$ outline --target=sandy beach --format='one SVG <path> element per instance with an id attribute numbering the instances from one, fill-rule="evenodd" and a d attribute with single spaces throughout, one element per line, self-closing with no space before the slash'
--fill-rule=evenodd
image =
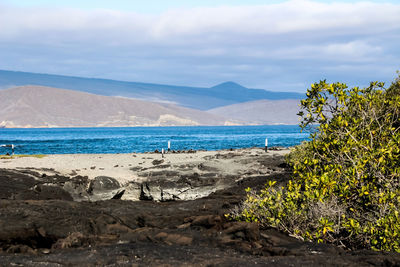
<path id="1" fill-rule="evenodd" d="M 204 163 L 208 166 L 216 167 L 220 173 L 231 174 L 239 174 L 250 167 L 255 168 L 254 164 L 247 163 L 243 159 L 255 157 L 266 154 L 263 148 L 251 148 L 248 149 L 212 151 L 174 152 L 168 152 L 163 155 L 160 153 L 140 153 L 118 154 L 69 154 L 47 155 L 39 158 L 35 157 L 16 157 L 12 159 L 0 159 L 0 168 L 15 169 L 29 169 L 34 170 L 41 174 L 53 175 L 56 174 L 73 177 L 77 175 L 86 176 L 91 180 L 98 176 L 107 176 L 115 179 L 122 184 L 132 181 L 141 181 L 145 178 L 139 174 L 141 170 L 152 168 L 154 171 L 158 169 L 184 171 L 181 166 L 189 166 Z M 271 150 L 266 153 L 271 156 L 287 154 L 290 150 L 284 148 L 277 150 Z M 240 161 L 236 160 L 238 156 L 242 157 Z M 156 166 L 161 164 L 161 168 Z"/>
<path id="2" fill-rule="evenodd" d="M 142 190 L 140 188 L 143 183 L 152 191 L 152 199 L 161 200 L 161 196 L 155 196 L 154 191 L 163 191 L 164 198 L 168 195 L 184 200 L 206 196 L 212 192 L 229 187 L 238 181 L 256 175 L 269 175 L 276 171 L 263 164 L 263 157 L 271 158 L 287 154 L 290 150 L 281 148 L 266 152 L 260 148 L 214 151 L 185 151 L 177 152 L 173 151 L 163 154 L 159 153 L 101 154 L 81 154 L 47 155 L 43 157 L 18 157 L 0 160 L 0 168 L 34 172 L 36 177 L 51 176 L 57 175 L 70 178 L 72 182 L 76 177 L 87 179 L 87 187 L 94 181 L 98 181 L 99 185 L 112 182 L 116 185 L 108 189 L 108 195 L 102 189 L 100 194 L 92 196 L 91 200 L 99 200 L 108 199 L 121 190 L 125 190 L 122 199 L 139 200 Z M 183 177 L 189 179 L 198 177 L 204 177 L 200 180 L 208 180 L 208 186 L 203 186 L 183 185 L 179 181 Z M 63 187 L 73 195 L 80 195 L 73 191 L 69 183 Z M 73 198 L 75 200 L 88 200 L 82 195 Z M 174 182 L 175 184 L 165 184 L 166 181 Z M 151 189 L 153 183 L 156 188 L 158 189 Z"/>

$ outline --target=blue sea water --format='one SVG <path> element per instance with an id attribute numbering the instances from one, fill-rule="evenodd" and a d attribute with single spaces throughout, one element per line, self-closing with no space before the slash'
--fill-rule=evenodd
<path id="1" fill-rule="evenodd" d="M 52 128 L 30 129 L 0 129 L 0 145 L 9 144 L 15 144 L 15 154 L 70 154 L 93 153 L 119 153 L 148 152 L 156 150 L 166 149 L 168 141 L 171 141 L 171 150 L 215 150 L 235 148 L 263 147 L 267 137 L 270 146 L 280 146 L 287 147 L 297 145 L 309 138 L 309 133 L 301 133 L 299 126 L 289 125 L 269 125 L 267 126 L 223 126 L 157 127 L 134 127 L 112 128 Z M 11 153 L 10 148 L 0 146 L 0 154 Z"/>

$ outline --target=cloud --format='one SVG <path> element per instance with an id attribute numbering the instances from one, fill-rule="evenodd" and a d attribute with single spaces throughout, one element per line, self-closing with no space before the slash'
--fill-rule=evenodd
<path id="1" fill-rule="evenodd" d="M 318 60 L 319 59 L 344 62 L 368 62 L 376 60 L 376 58 L 382 55 L 383 49 L 380 44 L 373 45 L 366 42 L 356 40 L 358 41 L 353 41 L 337 43 L 331 42 L 317 44 L 309 44 L 275 49 L 274 53 L 267 53 L 255 55 L 253 56 L 268 58 L 293 60 L 310 59 Z"/>
<path id="2" fill-rule="evenodd" d="M 362 2 L 352 4 L 346 3 L 325 4 L 311 1 L 294 0 L 278 4 L 255 6 L 228 6 L 209 8 L 178 9 L 167 11 L 159 15 L 143 15 L 132 12 L 98 9 L 87 11 L 77 9 L 53 8 L 29 8 L 1 7 L 0 12 L 0 22 L 1 28 L 0 37 L 4 40 L 12 40 L 40 34 L 59 34 L 56 39 L 62 40 L 78 36 L 78 40 L 90 39 L 99 33 L 105 40 L 109 37 L 119 37 L 118 41 L 122 43 L 135 43 L 141 40 L 171 42 L 178 40 L 184 42 L 192 37 L 211 37 L 206 40 L 217 42 L 232 38 L 257 36 L 258 37 L 305 33 L 318 33 L 324 35 L 372 34 L 390 30 L 398 30 L 400 26 L 400 5 Z M 201 43 L 205 39 L 196 40 Z"/>
<path id="3" fill-rule="evenodd" d="M 267 35 L 286 34 L 302 32 L 312 32 L 334 30 L 342 30 L 348 32 L 361 30 L 370 32 L 381 31 L 383 26 L 387 29 L 399 29 L 398 23 L 400 22 L 399 13 L 400 9 L 398 5 L 362 2 L 352 4 L 340 3 L 326 4 L 308 1 L 290 1 L 280 4 L 240 7 L 194 8 L 196 9 L 168 11 L 160 16 L 152 28 L 153 36 L 167 38 L 171 36 L 175 37 L 188 36 L 208 33 L 226 33 L 243 35 Z"/>
<path id="4" fill-rule="evenodd" d="M 208 86 L 230 79 L 242 83 L 246 86 L 277 90 L 305 91 L 297 85 L 307 84 L 321 78 L 331 77 L 354 83 L 380 79 L 390 80 L 400 63 L 400 4 L 387 4 L 366 2 L 348 3 L 324 3 L 301 0 L 294 0 L 276 4 L 240 6 L 226 6 L 176 9 L 153 15 L 103 9 L 84 10 L 68 8 L 24 8 L 0 4 L 0 48 L 3 52 L 0 56 L 0 68 L 129 80 L 187 85 Z M 342 72 L 343 66 L 352 72 Z"/>

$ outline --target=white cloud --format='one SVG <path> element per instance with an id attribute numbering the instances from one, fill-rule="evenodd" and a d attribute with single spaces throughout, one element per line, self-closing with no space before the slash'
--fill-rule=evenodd
<path id="1" fill-rule="evenodd" d="M 85 74 L 100 77 L 106 74 L 108 78 L 194 85 L 211 85 L 228 77 L 249 86 L 264 84 L 266 89 L 278 83 L 279 79 L 294 79 L 284 84 L 304 84 L 318 76 L 338 77 L 335 66 L 352 66 L 355 71 L 360 64 L 367 66 L 364 73 L 353 73 L 354 80 L 367 79 L 368 75 L 378 73 L 383 80 L 393 74 L 383 66 L 399 66 L 400 58 L 400 4 L 385 4 L 365 2 L 349 3 L 323 3 L 301 0 L 294 0 L 282 3 L 253 6 L 224 6 L 209 8 L 190 8 L 169 10 L 158 15 L 152 15 L 102 9 L 86 10 L 59 8 L 22 8 L 0 5 L 0 48 L 3 52 L 0 56 L 0 68 L 34 71 L 51 72 L 60 71 L 64 74 L 77 75 Z M 384 69 L 385 73 L 374 71 L 374 67 Z M 290 76 L 284 73 L 288 71 L 297 73 Z"/>
<path id="2" fill-rule="evenodd" d="M 218 34 L 214 41 L 229 39 L 234 35 L 249 37 L 254 36 L 288 34 L 301 32 L 307 34 L 312 32 L 324 35 L 331 34 L 372 33 L 400 29 L 400 5 L 371 3 L 365 2 L 351 4 L 347 3 L 326 4 L 308 1 L 295 1 L 277 4 L 257 6 L 233 7 L 229 6 L 210 8 L 176 9 L 165 12 L 158 16 L 154 15 L 143 15 L 131 12 L 125 12 L 109 10 L 99 10 L 85 11 L 77 9 L 56 9 L 4 7 L 0 9 L 0 22 L 1 28 L 0 37 L 4 40 L 23 38 L 27 35 L 44 33 L 65 34 L 57 36 L 57 39 L 72 38 L 77 34 L 82 40 L 87 36 L 91 37 L 96 34 L 101 34 L 105 40 L 108 37 L 117 37 L 121 43 L 151 38 L 155 41 L 173 41 L 177 38 L 183 40 L 195 36 L 206 37 L 207 42 L 213 40 L 207 36 Z"/>
<path id="3" fill-rule="evenodd" d="M 370 45 L 365 42 L 361 41 L 351 41 L 353 42 L 334 44 L 330 44 L 322 48 L 322 52 L 332 56 L 342 56 L 350 58 L 353 57 L 358 58 L 363 57 L 367 57 L 372 54 L 373 55 L 378 55 L 382 52 L 382 48 L 383 47 Z"/>
<path id="4" fill-rule="evenodd" d="M 255 35 L 271 35 L 304 32 L 310 32 L 335 30 L 372 32 L 393 29 L 399 29 L 400 18 L 399 14 L 400 10 L 400 5 L 370 3 L 364 2 L 351 4 L 343 3 L 326 4 L 308 1 L 290 1 L 285 3 L 269 5 L 240 7 L 226 7 L 185 9 L 166 12 L 157 18 L 151 30 L 154 36 L 160 38 L 194 36 L 201 34 L 217 33 L 236 34 L 248 36 Z"/>
<path id="5" fill-rule="evenodd" d="M 383 49 L 380 45 L 373 45 L 363 41 L 348 41 L 350 42 L 332 43 L 311 44 L 294 46 L 282 48 L 278 48 L 275 50 L 262 53 L 254 53 L 252 56 L 262 57 L 266 59 L 270 58 L 273 59 L 287 59 L 285 60 L 294 59 L 292 60 L 311 59 L 318 60 L 318 59 L 334 61 L 351 62 L 367 62 L 375 60 L 378 57 L 382 55 Z"/>

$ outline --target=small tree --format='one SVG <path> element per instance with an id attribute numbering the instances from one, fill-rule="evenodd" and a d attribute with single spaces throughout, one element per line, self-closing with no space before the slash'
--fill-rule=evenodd
<path id="1" fill-rule="evenodd" d="M 328 84 L 324 81 L 313 84 L 307 92 L 307 98 L 301 101 L 302 111 L 298 114 L 303 118 L 300 125 L 303 129 L 312 125 L 317 129 L 311 135 L 311 140 L 295 148 L 287 158 L 293 169 L 293 177 L 284 187 L 276 188 L 273 182 L 269 182 L 264 190 L 257 194 L 248 189 L 248 195 L 239 212 L 230 214 L 236 219 L 259 222 L 263 225 L 275 227 L 305 240 L 315 240 L 319 242 L 330 242 L 350 248 L 370 248 L 378 250 L 393 250 L 400 253 L 400 79 L 396 78 L 389 88 L 385 88 L 383 83 L 374 82 L 368 87 L 362 89 L 355 87 L 350 89 L 343 83 Z"/>

